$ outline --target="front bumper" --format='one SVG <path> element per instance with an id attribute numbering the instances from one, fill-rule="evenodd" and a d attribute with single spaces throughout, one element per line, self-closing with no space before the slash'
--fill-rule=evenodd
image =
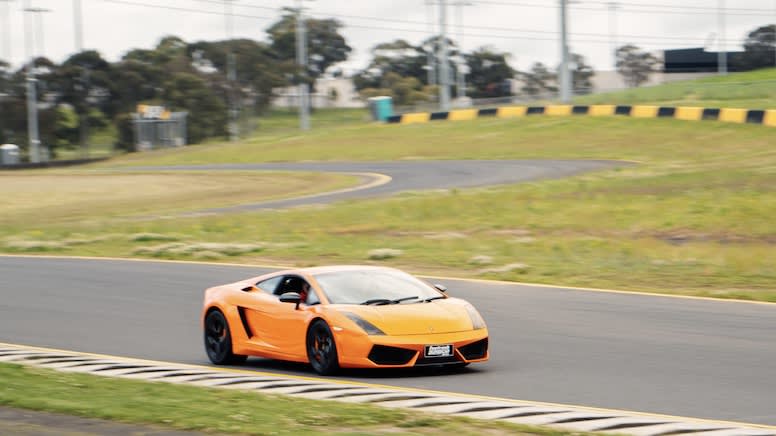
<path id="1" fill-rule="evenodd" d="M 451 365 L 486 361 L 489 359 L 488 334 L 487 329 L 483 329 L 451 333 L 393 336 L 369 336 L 359 332 L 339 331 L 335 330 L 334 334 L 338 350 L 340 366 L 355 368 L 400 368 L 435 365 Z M 453 355 L 442 357 L 424 357 L 425 348 L 429 345 L 453 345 Z"/>

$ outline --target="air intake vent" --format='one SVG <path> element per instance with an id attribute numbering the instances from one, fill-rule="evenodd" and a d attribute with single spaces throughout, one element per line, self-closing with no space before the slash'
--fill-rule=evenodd
<path id="1" fill-rule="evenodd" d="M 465 359 L 469 360 L 485 358 L 488 350 L 488 339 L 486 338 L 481 340 L 467 345 L 459 348 L 459 352 L 463 355 Z"/>
<path id="2" fill-rule="evenodd" d="M 374 363 L 382 365 L 401 365 L 406 364 L 416 355 L 416 351 L 401 348 L 378 345 L 374 345 L 368 357 Z"/>

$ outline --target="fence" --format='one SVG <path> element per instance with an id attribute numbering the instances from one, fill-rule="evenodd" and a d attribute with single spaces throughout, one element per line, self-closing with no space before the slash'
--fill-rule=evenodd
<path id="1" fill-rule="evenodd" d="M 175 147 L 186 145 L 187 141 L 187 112 L 173 112 L 167 114 L 162 118 L 153 117 L 149 118 L 145 116 L 141 113 L 133 114 L 133 122 L 135 134 L 135 147 L 137 151 L 144 151 L 158 148 Z"/>

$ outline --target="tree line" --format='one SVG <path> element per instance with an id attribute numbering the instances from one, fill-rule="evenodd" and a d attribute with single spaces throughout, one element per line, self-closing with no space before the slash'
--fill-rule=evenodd
<path id="1" fill-rule="evenodd" d="M 59 64 L 42 57 L 30 61 L 37 78 L 41 141 L 53 149 L 76 148 L 84 139 L 86 129 L 102 129 L 112 124 L 118 132 L 116 146 L 130 150 L 133 146 L 131 115 L 139 104 L 163 105 L 172 111 L 188 111 L 188 142 L 196 143 L 208 138 L 225 136 L 228 123 L 227 106 L 231 100 L 260 114 L 270 105 L 273 89 L 305 82 L 314 87 L 316 79 L 325 74 L 342 75 L 335 65 L 347 59 L 352 50 L 341 33 L 343 23 L 335 19 L 306 19 L 309 63 L 303 72 L 296 64 L 295 42 L 296 10 L 285 8 L 280 19 L 267 29 L 268 42 L 245 39 L 187 42 L 175 36 L 164 37 L 153 49 L 133 49 L 116 62 L 109 62 L 94 50 L 78 52 Z M 401 39 L 376 45 L 371 51 L 372 59 L 368 66 L 351 77 L 362 98 L 380 95 L 391 95 L 398 106 L 435 101 L 438 91 L 433 59 L 442 41 L 438 35 L 415 45 Z M 466 94 L 473 98 L 492 98 L 513 96 L 512 78 L 522 83 L 517 93 L 530 97 L 541 97 L 557 92 L 557 68 L 535 62 L 528 71 L 518 72 L 509 65 L 510 54 L 488 47 L 482 47 L 468 53 L 462 52 L 453 40 L 448 40 L 452 85 L 458 72 L 466 73 Z M 0 143 L 27 144 L 25 68 L 13 70 L 8 63 L 0 61 Z M 750 33 L 743 53 L 734 59 L 744 70 L 774 65 L 775 26 L 765 26 Z M 640 86 L 659 65 L 656 57 L 629 44 L 618 49 L 618 70 L 630 86 Z M 573 86 L 577 93 L 592 92 L 591 79 L 595 72 L 582 55 L 571 54 Z M 234 81 L 227 80 L 227 65 L 230 52 L 236 54 L 236 76 Z"/>

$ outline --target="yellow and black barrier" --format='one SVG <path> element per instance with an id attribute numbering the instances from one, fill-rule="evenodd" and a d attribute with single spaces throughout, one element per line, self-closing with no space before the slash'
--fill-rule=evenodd
<path id="1" fill-rule="evenodd" d="M 776 109 L 766 110 L 755 110 L 735 108 L 670 107 L 662 106 L 639 105 L 548 105 L 546 106 L 511 106 L 495 108 L 477 109 L 463 109 L 440 112 L 409 113 L 392 116 L 387 119 L 388 123 L 406 124 L 421 123 L 444 120 L 457 121 L 488 117 L 505 118 L 515 118 L 534 115 L 561 116 L 583 115 L 592 116 L 628 116 L 638 118 L 670 118 L 695 121 L 708 120 L 716 120 L 725 122 L 759 124 L 776 127 Z"/>

